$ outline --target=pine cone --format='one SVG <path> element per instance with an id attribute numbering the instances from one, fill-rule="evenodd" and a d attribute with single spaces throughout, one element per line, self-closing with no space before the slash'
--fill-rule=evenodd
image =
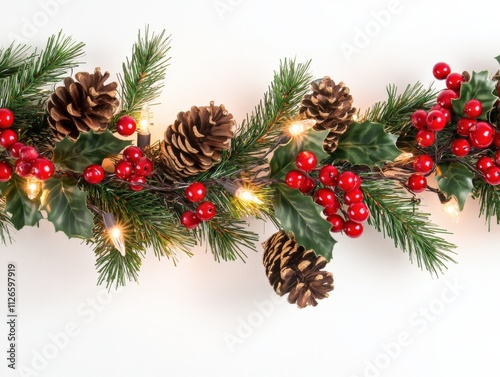
<path id="1" fill-rule="evenodd" d="M 80 133 L 84 133 L 92 130 L 97 132 L 105 130 L 119 104 L 116 94 L 117 83 L 113 82 L 106 85 L 104 83 L 111 75 L 107 72 L 101 74 L 100 68 L 96 68 L 93 74 L 86 72 L 80 72 L 75 75 L 76 81 L 69 77 L 65 78 L 63 86 L 58 87 L 52 95 L 47 104 L 47 109 L 49 113 L 48 120 L 52 132 L 55 138 L 60 140 L 66 137 L 72 140 L 76 140 Z"/>
<path id="2" fill-rule="evenodd" d="M 214 163 L 220 161 L 221 152 L 229 148 L 229 139 L 233 137 L 232 127 L 234 123 L 232 114 L 228 113 L 223 105 L 215 106 L 213 100 L 209 106 L 203 107 L 193 106 L 190 111 L 178 113 L 177 118 L 174 123 L 168 127 L 164 134 L 164 140 L 161 146 L 162 150 L 162 159 L 166 172 L 174 178 L 182 178 L 198 174 L 210 169 Z"/>
<path id="3" fill-rule="evenodd" d="M 283 231 L 279 231 L 263 243 L 264 253 L 263 261 L 269 281 L 278 295 L 282 296 L 289 293 L 288 302 L 297 304 L 299 308 L 304 308 L 309 305 L 316 306 L 318 300 L 328 297 L 328 292 L 333 290 L 333 277 L 332 273 L 321 270 L 326 266 L 327 262 L 323 256 L 317 256 L 313 250 L 305 250 L 305 248 L 297 243 L 293 235 L 288 235 Z"/>
<path id="4" fill-rule="evenodd" d="M 331 130 L 325 139 L 324 148 L 327 152 L 333 152 L 337 147 L 340 136 L 346 132 L 356 110 L 352 105 L 353 100 L 349 92 L 349 88 L 342 82 L 337 84 L 327 76 L 322 79 L 314 81 L 311 85 L 312 93 L 304 95 L 299 110 L 299 114 L 303 114 L 310 119 L 315 119 L 317 123 L 314 127 L 317 130 Z"/>

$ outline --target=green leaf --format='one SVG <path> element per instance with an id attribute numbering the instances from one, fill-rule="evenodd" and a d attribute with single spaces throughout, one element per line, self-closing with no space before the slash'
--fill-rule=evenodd
<path id="1" fill-rule="evenodd" d="M 277 217 L 285 229 L 293 232 L 297 240 L 297 242 L 306 248 L 314 250 L 317 255 L 322 255 L 329 261 L 332 257 L 332 251 L 336 241 L 332 238 L 330 230 L 332 225 L 321 217 L 321 207 L 314 203 L 311 197 L 302 195 L 298 190 L 289 189 L 285 184 L 277 184 L 275 195 L 273 202 Z"/>
<path id="2" fill-rule="evenodd" d="M 286 173 L 295 167 L 295 160 L 298 153 L 305 150 L 312 152 L 316 155 L 318 162 L 328 157 L 328 155 L 323 148 L 323 141 L 330 131 L 317 131 L 312 128 L 299 137 L 294 137 L 289 143 L 278 148 L 275 152 L 270 162 L 271 172 L 270 177 L 281 179 L 285 177 Z"/>
<path id="3" fill-rule="evenodd" d="M 438 164 L 436 171 L 436 178 L 440 191 L 448 198 L 454 196 L 458 202 L 460 211 L 463 210 L 467 198 L 473 189 L 473 181 L 474 173 L 469 170 L 465 165 L 457 162 L 453 162 L 449 163 L 444 163 Z"/>
<path id="4" fill-rule="evenodd" d="M 483 111 L 479 119 L 487 119 L 487 114 L 493 107 L 498 98 L 493 92 L 496 91 L 496 84 L 489 76 L 488 71 L 483 71 L 479 72 L 473 72 L 470 81 L 461 85 L 460 94 L 460 98 L 452 100 L 452 106 L 453 110 L 458 116 L 465 117 L 464 111 L 464 107 L 467 102 L 472 99 L 477 99 L 482 103 Z"/>
<path id="5" fill-rule="evenodd" d="M 495 59 L 498 60 L 496 61 L 500 63 L 500 55 L 496 56 Z"/>
<path id="6" fill-rule="evenodd" d="M 75 143 L 66 138 L 56 144 L 52 160 L 60 165 L 76 172 L 82 173 L 87 166 L 93 164 L 101 164 L 104 158 L 117 154 L 127 146 L 131 144 L 131 141 L 121 140 L 117 138 L 107 130 L 103 133 L 95 133 L 91 131 L 87 133 L 81 133 Z"/>
<path id="7" fill-rule="evenodd" d="M 397 136 L 385 132 L 383 124 L 366 121 L 362 123 L 354 123 L 349 127 L 348 131 L 341 136 L 339 142 L 337 149 L 332 154 L 333 159 L 346 160 L 354 165 L 380 166 L 385 162 L 393 160 L 402 153 L 396 146 Z"/>
<path id="8" fill-rule="evenodd" d="M 92 238 L 93 215 L 86 206 L 86 192 L 79 189 L 76 185 L 77 181 L 71 178 L 63 178 L 61 179 L 50 179 L 44 183 L 44 190 L 41 201 L 42 205 L 41 209 L 46 210 L 48 218 L 54 225 L 56 231 L 63 231 L 69 238 L 73 237 Z"/>
<path id="9" fill-rule="evenodd" d="M 36 198 L 32 200 L 27 197 L 25 193 L 25 189 L 26 181 L 18 176 L 13 174 L 10 180 L 6 182 L 0 183 L 0 193 L 6 197 L 6 202 L 5 211 L 11 214 L 10 219 L 14 227 L 18 230 L 26 226 L 35 226 L 43 217 L 39 210 L 40 200 Z"/>

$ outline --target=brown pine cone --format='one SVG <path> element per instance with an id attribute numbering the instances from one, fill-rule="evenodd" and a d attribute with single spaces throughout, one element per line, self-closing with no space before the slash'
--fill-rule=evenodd
<path id="1" fill-rule="evenodd" d="M 110 74 L 106 71 L 102 76 L 100 68 L 96 68 L 93 74 L 86 72 L 80 72 L 75 75 L 76 81 L 69 77 L 64 80 L 64 85 L 57 88 L 51 96 L 47 104 L 48 120 L 52 132 L 55 138 L 60 140 L 66 137 L 72 140 L 76 140 L 80 133 L 84 133 L 92 130 L 97 132 L 105 130 L 119 105 L 119 101 L 116 97 L 117 93 L 117 83 L 113 82 L 106 85 L 105 81 L 109 78 Z"/>
<path id="2" fill-rule="evenodd" d="M 305 250 L 305 248 L 297 243 L 293 235 L 288 235 L 283 231 L 279 231 L 263 243 L 264 253 L 263 261 L 269 281 L 278 295 L 282 296 L 289 293 L 288 300 L 289 303 L 296 303 L 299 308 L 304 308 L 309 305 L 316 306 L 319 300 L 328 297 L 328 292 L 333 290 L 333 277 L 332 273 L 321 270 L 326 266 L 327 262 L 323 256 L 317 256 L 313 250 Z"/>
<path id="3" fill-rule="evenodd" d="M 177 179 L 195 175 L 210 169 L 215 163 L 220 161 L 222 152 L 229 148 L 229 142 L 233 135 L 232 129 L 234 124 L 233 116 L 225 110 L 224 105 L 215 106 L 213 100 L 208 107 L 199 107 L 193 106 L 190 111 L 178 113 L 177 118 L 173 124 L 167 128 L 164 134 L 164 139 L 161 146 L 162 152 L 162 159 L 165 171 L 172 177 Z"/>
<path id="4" fill-rule="evenodd" d="M 315 129 L 320 131 L 325 130 L 329 130 L 330 132 L 325 139 L 324 146 L 325 151 L 331 153 L 337 148 L 339 137 L 346 132 L 351 122 L 356 109 L 352 107 L 353 99 L 349 92 L 349 88 L 342 82 L 337 84 L 327 76 L 322 79 L 314 81 L 311 85 L 312 92 L 304 96 L 298 112 L 307 118 L 316 120 Z"/>

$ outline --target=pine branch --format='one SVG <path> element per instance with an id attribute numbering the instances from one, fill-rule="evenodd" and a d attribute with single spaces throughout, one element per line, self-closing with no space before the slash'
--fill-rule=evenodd
<path id="1" fill-rule="evenodd" d="M 384 124 L 386 132 L 394 134 L 406 134 L 411 128 L 411 124 L 410 119 L 411 115 L 415 110 L 422 109 L 427 109 L 431 106 L 431 102 L 435 100 L 436 93 L 432 87 L 425 89 L 421 83 L 418 82 L 412 86 L 408 85 L 402 94 L 398 94 L 397 86 L 390 84 L 387 88 L 388 99 L 377 103 L 367 110 L 363 116 L 363 120 Z"/>
<path id="2" fill-rule="evenodd" d="M 479 217 L 484 216 L 486 221 L 488 225 L 488 230 L 491 230 L 491 223 L 494 217 L 496 217 L 496 224 L 500 224 L 500 191 L 497 186 L 493 186 L 485 182 L 483 178 L 473 180 L 474 184 L 473 199 L 480 199 L 480 204 Z"/>
<path id="3" fill-rule="evenodd" d="M 14 74 L 18 73 L 22 68 L 25 62 L 29 58 L 25 56 L 28 49 L 27 45 L 16 45 L 12 44 L 5 49 L 0 49 L 0 79 L 3 79 Z"/>
<path id="4" fill-rule="evenodd" d="M 97 284 L 100 285 L 105 283 L 107 288 L 111 288 L 113 284 L 117 287 L 126 285 L 127 281 L 138 281 L 138 274 L 141 264 L 141 256 L 134 252 L 127 252 L 124 258 L 119 252 L 119 251 L 109 246 L 109 242 L 100 241 L 96 245 L 99 252 L 97 254 L 96 265 L 97 271 L 99 275 Z M 103 243 L 101 248 L 101 242 Z"/>
<path id="5" fill-rule="evenodd" d="M 160 82 L 164 80 L 170 57 L 166 56 L 170 48 L 170 36 L 166 36 L 164 30 L 160 35 L 150 34 L 147 26 L 143 36 L 139 33 L 137 42 L 133 46 L 131 59 L 127 59 L 123 65 L 123 74 L 118 77 L 120 85 L 122 89 L 121 98 L 122 110 L 118 116 L 120 116 L 126 113 L 130 114 L 139 112 L 144 104 L 149 104 L 159 96 L 164 84 Z"/>
<path id="6" fill-rule="evenodd" d="M 6 245 L 8 240 L 8 243 L 12 241 L 10 234 L 10 232 L 12 228 L 12 224 L 9 217 L 5 211 L 6 199 L 5 197 L 0 197 L 0 238 L 3 244 Z"/>
<path id="7" fill-rule="evenodd" d="M 369 223 L 384 234 L 393 239 L 395 247 L 401 248 L 404 252 L 408 252 L 412 264 L 416 259 L 417 265 L 421 268 L 425 267 L 432 274 L 438 275 L 446 267 L 445 262 L 455 262 L 449 255 L 456 246 L 443 239 L 439 235 L 448 233 L 432 224 L 429 220 L 429 214 L 419 211 L 415 201 L 407 196 L 405 191 L 399 184 L 387 179 L 379 180 L 371 180 L 365 179 L 362 186 L 365 197 L 365 201 L 370 210 Z"/>

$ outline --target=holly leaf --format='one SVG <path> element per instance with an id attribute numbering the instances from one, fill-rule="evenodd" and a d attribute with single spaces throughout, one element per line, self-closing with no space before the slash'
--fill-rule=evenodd
<path id="1" fill-rule="evenodd" d="M 54 225 L 56 231 L 62 231 L 70 238 L 75 237 L 92 238 L 93 215 L 86 205 L 86 192 L 79 189 L 76 184 L 77 180 L 70 178 L 63 178 L 61 179 L 51 179 L 44 182 L 44 190 L 41 200 L 41 208 L 47 212 L 47 217 Z"/>
<path id="2" fill-rule="evenodd" d="M 6 199 L 5 211 L 11 214 L 10 220 L 15 228 L 19 230 L 25 226 L 35 226 L 43 217 L 39 210 L 40 202 L 38 198 L 31 200 L 26 196 L 25 189 L 26 181 L 18 176 L 14 174 L 9 181 L 0 183 L 0 192 Z"/>
<path id="3" fill-rule="evenodd" d="M 287 172 L 295 168 L 295 160 L 298 153 L 305 150 L 312 152 L 316 155 L 318 162 L 328 157 L 328 155 L 323 148 L 323 142 L 329 132 L 328 130 L 322 131 L 317 131 L 313 129 L 309 129 L 301 135 L 293 138 L 288 144 L 280 146 L 275 152 L 270 162 L 271 172 L 270 177 L 279 179 L 283 179 L 286 175 Z"/>
<path id="4" fill-rule="evenodd" d="M 449 163 L 444 163 L 438 164 L 436 171 L 436 178 L 440 191 L 448 198 L 454 196 L 458 203 L 460 211 L 462 211 L 466 201 L 473 188 L 473 181 L 474 173 L 469 170 L 465 165 L 457 162 L 453 162 Z"/>
<path id="5" fill-rule="evenodd" d="M 109 130 L 102 133 L 95 133 L 91 131 L 87 133 L 81 133 L 75 142 L 65 138 L 56 144 L 52 159 L 53 162 L 76 172 L 82 173 L 87 166 L 93 164 L 101 164 L 104 158 L 117 154 L 127 146 L 131 144 L 131 141 L 120 140 L 114 136 Z"/>
<path id="6" fill-rule="evenodd" d="M 482 71 L 480 72 L 473 72 L 469 82 L 461 84 L 460 97 L 452 100 L 452 109 L 459 117 L 465 117 L 464 111 L 464 107 L 467 102 L 472 99 L 477 99 L 482 103 L 483 109 L 482 113 L 478 119 L 487 119 L 487 114 L 493 107 L 498 98 L 497 96 L 493 94 L 496 90 L 496 84 L 489 76 L 488 71 Z"/>
<path id="7" fill-rule="evenodd" d="M 292 231 L 296 238 L 298 243 L 308 249 L 314 250 L 317 255 L 322 255 L 329 261 L 332 257 L 332 251 L 336 241 L 332 238 L 330 230 L 332 225 L 321 216 L 321 207 L 314 202 L 310 196 L 304 196 L 297 190 L 290 189 L 285 184 L 277 184 L 275 194 L 273 201 L 276 216 L 286 230 Z"/>
<path id="8" fill-rule="evenodd" d="M 500 55 L 494 58 L 498 61 L 496 62 L 499 62 L 500 64 Z"/>
<path id="9" fill-rule="evenodd" d="M 346 132 L 340 137 L 337 149 L 331 155 L 336 159 L 349 161 L 353 165 L 381 166 L 385 162 L 393 160 L 402 153 L 396 146 L 397 136 L 385 132 L 383 124 L 366 121 L 362 123 L 353 123 Z"/>

